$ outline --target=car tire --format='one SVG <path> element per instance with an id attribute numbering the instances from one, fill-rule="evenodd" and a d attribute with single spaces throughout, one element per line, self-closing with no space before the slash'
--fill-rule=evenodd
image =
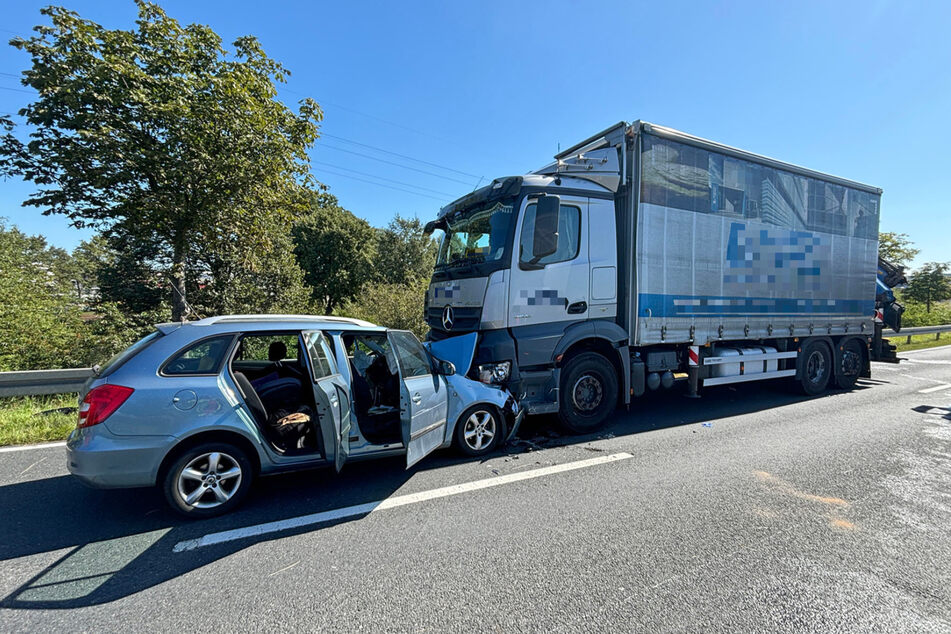
<path id="1" fill-rule="evenodd" d="M 563 427 L 568 431 L 575 434 L 590 433 L 602 427 L 617 407 L 618 397 L 618 379 L 614 368 L 610 362 L 600 354 L 589 352 L 578 355 L 568 361 L 562 371 L 559 395 L 559 419 Z"/>
<path id="2" fill-rule="evenodd" d="M 458 419 L 453 433 L 455 446 L 466 456 L 479 457 L 489 454 L 498 447 L 503 435 L 503 420 L 498 410 L 494 407 L 482 405 L 477 405 L 467 409 Z"/>
<path id="3" fill-rule="evenodd" d="M 836 370 L 835 377 L 837 387 L 844 390 L 850 390 L 854 388 L 861 373 L 864 360 L 864 353 L 858 339 L 849 339 L 842 347 L 837 356 Z"/>
<path id="4" fill-rule="evenodd" d="M 800 364 L 799 381 L 801 389 L 806 395 L 815 396 L 824 392 L 828 387 L 833 370 L 833 366 L 830 349 L 823 341 L 808 341 L 803 347 L 797 363 Z"/>
<path id="5" fill-rule="evenodd" d="M 231 511 L 240 505 L 250 488 L 254 476 L 252 463 L 243 449 L 224 442 L 210 442 L 186 449 L 173 461 L 166 472 L 163 483 L 163 491 L 167 502 L 175 511 L 188 517 L 203 518 L 221 515 Z"/>

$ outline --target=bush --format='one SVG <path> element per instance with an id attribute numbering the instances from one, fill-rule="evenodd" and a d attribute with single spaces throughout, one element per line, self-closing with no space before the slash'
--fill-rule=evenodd
<path id="1" fill-rule="evenodd" d="M 361 319 L 396 329 L 410 330 L 421 339 L 425 336 L 429 329 L 424 320 L 423 310 L 425 294 L 428 286 L 428 280 L 412 279 L 402 284 L 391 284 L 369 283 L 352 299 L 345 302 L 335 313 L 336 315 Z"/>
<path id="2" fill-rule="evenodd" d="M 951 305 L 945 304 L 933 304 L 930 312 L 927 312 L 925 304 L 902 299 L 905 306 L 905 310 L 902 320 L 902 327 L 908 327 L 929 326 L 951 324 Z"/>

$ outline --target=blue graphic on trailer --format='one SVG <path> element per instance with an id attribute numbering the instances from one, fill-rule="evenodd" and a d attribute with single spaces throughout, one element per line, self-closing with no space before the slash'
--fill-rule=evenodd
<path id="1" fill-rule="evenodd" d="M 822 237 L 807 231 L 791 231 L 779 229 L 748 229 L 746 223 L 732 222 L 726 252 L 726 270 L 723 275 L 725 294 L 748 295 L 769 295 L 776 294 L 783 296 L 802 291 L 820 291 L 822 265 L 828 265 L 831 248 Z"/>
<path id="2" fill-rule="evenodd" d="M 874 298 L 860 299 L 833 299 L 830 276 L 832 270 L 830 237 L 806 231 L 753 228 L 742 222 L 731 222 L 722 274 L 722 294 L 708 294 L 712 289 L 696 289 L 696 294 L 639 293 L 639 315 L 666 318 L 672 317 L 784 315 L 869 315 L 874 307 Z M 824 279 L 822 271 L 828 271 Z"/>

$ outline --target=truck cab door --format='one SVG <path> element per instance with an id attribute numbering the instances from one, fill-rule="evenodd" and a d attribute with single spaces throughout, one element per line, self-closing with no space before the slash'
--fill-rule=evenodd
<path id="1" fill-rule="evenodd" d="M 326 458 L 334 464 L 339 473 L 349 454 L 349 438 L 351 427 L 351 414 L 350 393 L 346 381 L 339 371 L 330 341 L 321 331 L 306 331 L 302 333 L 306 360 L 310 374 L 320 427 L 319 431 Z"/>
<path id="2" fill-rule="evenodd" d="M 539 345 L 519 346 L 519 365 L 550 363 L 549 353 L 563 333 L 567 322 L 585 320 L 589 317 L 589 247 L 588 198 L 561 196 L 558 212 L 556 238 L 553 252 L 542 257 L 535 256 L 536 214 L 539 199 L 530 197 L 523 200 L 517 224 L 511 276 L 508 322 L 517 338 L 524 342 L 533 341 Z M 602 234 L 598 228 L 597 243 L 606 240 L 614 241 L 614 235 Z"/>
<path id="3" fill-rule="evenodd" d="M 448 406 L 448 387 L 445 379 L 434 371 L 430 356 L 416 337 L 408 331 L 388 331 L 388 338 L 398 366 L 401 384 L 400 395 L 401 420 L 403 444 L 406 448 L 407 469 L 444 443 L 447 424 Z"/>

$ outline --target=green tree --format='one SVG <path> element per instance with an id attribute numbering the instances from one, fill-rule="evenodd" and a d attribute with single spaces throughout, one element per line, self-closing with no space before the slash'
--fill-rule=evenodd
<path id="1" fill-rule="evenodd" d="M 361 319 L 393 328 L 410 330 L 422 339 L 430 329 L 424 320 L 423 309 L 423 300 L 429 281 L 429 277 L 422 279 L 411 279 L 404 283 L 378 283 L 368 284 L 360 294 L 344 302 L 335 313 L 339 315 Z"/>
<path id="2" fill-rule="evenodd" d="M 423 235 L 423 224 L 416 218 L 404 218 L 397 214 L 384 229 L 379 231 L 378 239 L 379 243 L 376 267 L 381 280 L 386 283 L 405 284 L 412 280 L 429 279 L 432 273 L 439 245 L 429 236 Z"/>
<path id="3" fill-rule="evenodd" d="M 932 303 L 951 299 L 951 283 L 948 276 L 949 263 L 926 263 L 921 269 L 914 272 L 909 278 L 908 284 L 902 293 L 902 297 L 926 305 L 926 312 L 931 313 Z"/>
<path id="4" fill-rule="evenodd" d="M 108 241 L 100 234 L 90 239 L 82 242 L 73 250 L 72 255 L 74 278 L 77 289 L 78 300 L 82 303 L 88 304 L 97 301 L 99 297 L 100 279 L 104 270 L 113 265 L 118 258 L 118 254 L 108 245 Z"/>
<path id="5" fill-rule="evenodd" d="M 8 227 L 0 221 L 0 333 L 0 371 L 26 370 L 67 367 L 75 365 L 79 334 L 82 324 L 81 315 L 66 268 L 67 254 L 61 250 L 49 248 L 42 237 L 25 235 L 15 227 Z"/>
<path id="6" fill-rule="evenodd" d="M 916 257 L 920 250 L 914 247 L 912 242 L 907 234 L 891 232 L 879 232 L 879 246 L 878 253 L 881 258 L 892 264 L 902 267 L 907 267 L 914 258 Z"/>
<path id="7" fill-rule="evenodd" d="M 32 128 L 26 145 L 8 130 L 0 139 L 0 170 L 35 183 L 39 188 L 23 204 L 41 208 L 44 214 L 65 214 L 77 227 L 94 226 L 139 248 L 147 245 L 145 256 L 166 285 L 173 320 L 184 318 L 187 296 L 207 271 L 201 270 L 202 253 L 235 254 L 243 265 L 252 270 L 263 263 L 262 255 L 271 247 L 274 227 L 289 228 L 292 217 L 306 201 L 303 191 L 312 185 L 306 151 L 317 137 L 322 112 L 312 99 L 303 99 L 295 113 L 277 99 L 275 82 L 284 82 L 288 72 L 266 54 L 253 36 L 237 38 L 230 53 L 210 27 L 194 24 L 183 27 L 154 4 L 138 0 L 138 19 L 133 30 L 111 30 L 60 7 L 42 9 L 52 24 L 35 27 L 36 37 L 12 39 L 11 45 L 30 54 L 33 65 L 24 72 L 22 82 L 38 91 L 38 99 L 19 112 Z M 239 254 L 232 247 L 236 241 L 242 245 Z"/>
<path id="8" fill-rule="evenodd" d="M 361 292 L 368 281 L 373 277 L 376 253 L 375 229 L 366 222 L 339 206 L 336 198 L 328 193 L 316 193 L 312 196 L 310 210 L 294 229 L 295 252 L 299 265 L 303 269 L 306 282 L 311 288 L 313 299 L 318 303 L 325 314 L 331 314 L 337 306 Z"/>

